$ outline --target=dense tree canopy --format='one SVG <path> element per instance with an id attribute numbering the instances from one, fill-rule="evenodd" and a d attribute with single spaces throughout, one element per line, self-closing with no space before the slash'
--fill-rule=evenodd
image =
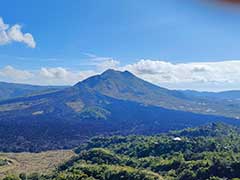
<path id="1" fill-rule="evenodd" d="M 240 177 L 240 130 L 234 127 L 221 124 L 212 124 L 204 127 L 191 129 L 187 129 L 154 136 L 126 136 L 96 137 L 78 147 L 75 151 L 78 155 L 67 162 L 63 163 L 53 174 L 46 176 L 36 174 L 32 174 L 27 177 L 23 173 L 20 177 L 10 176 L 5 178 L 5 180 L 20 179 L 43 179 L 66 180 L 79 180 L 83 179 L 90 180 L 98 179 L 103 180 L 159 180 L 163 179 L 172 180 L 219 180 L 227 179 L 238 180 Z"/>

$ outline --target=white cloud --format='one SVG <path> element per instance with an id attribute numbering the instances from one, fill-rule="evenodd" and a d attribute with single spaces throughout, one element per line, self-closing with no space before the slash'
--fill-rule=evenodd
<path id="1" fill-rule="evenodd" d="M 61 67 L 52 67 L 54 68 L 44 67 L 35 71 L 31 71 L 16 69 L 11 66 L 7 66 L 1 69 L 0 70 L 0 81 L 8 81 L 12 82 L 36 84 L 47 85 L 72 85 L 86 78 L 99 73 L 109 68 L 113 68 L 119 70 L 127 70 L 144 79 L 160 86 L 161 86 L 173 89 L 192 89 L 199 90 L 218 91 L 234 89 L 240 90 L 240 61 L 205 62 L 191 63 L 182 63 L 174 64 L 169 62 L 156 60 L 141 60 L 135 63 L 122 66 L 119 65 L 119 61 L 108 59 L 95 64 L 95 70 L 89 70 L 75 71 Z"/>
<path id="2" fill-rule="evenodd" d="M 33 37 L 30 33 L 27 33 L 23 34 L 21 30 L 21 26 L 17 24 L 13 26 L 9 29 L 8 34 L 9 37 L 11 41 L 22 42 L 28 45 L 29 47 L 34 48 L 35 48 L 36 44 Z"/>
<path id="3" fill-rule="evenodd" d="M 35 77 L 41 81 L 39 82 L 45 82 L 40 84 L 52 84 L 56 85 L 56 84 L 60 85 L 62 84 L 67 85 L 74 84 L 86 78 L 96 74 L 94 71 L 83 71 L 75 72 L 61 67 L 58 67 L 54 68 L 41 68 L 36 74 L 35 72 Z"/>
<path id="4" fill-rule="evenodd" d="M 11 66 L 7 66 L 1 69 L 0 70 L 0 77 L 3 79 L 8 79 L 12 81 L 24 81 L 29 79 L 33 77 L 33 74 L 28 71 L 24 70 L 20 70 L 15 68 Z"/>
<path id="5" fill-rule="evenodd" d="M 24 34 L 21 29 L 22 27 L 18 24 L 16 24 L 10 27 L 8 24 L 5 24 L 1 16 L 0 18 L 0 45 L 4 45 L 13 42 L 19 42 L 24 43 L 29 46 L 29 47 L 34 48 L 36 47 L 36 43 L 33 37 L 30 33 L 26 33 Z"/>
<path id="6" fill-rule="evenodd" d="M 56 67 L 58 68 L 41 68 L 40 73 L 40 75 L 46 78 L 62 79 L 67 77 L 69 73 L 67 70 L 61 67 Z"/>
<path id="7" fill-rule="evenodd" d="M 112 59 L 108 59 L 101 62 L 102 63 L 97 64 L 97 69 L 100 71 L 104 71 L 108 69 L 117 69 L 120 64 L 120 62 L 116 60 Z"/>
<path id="8" fill-rule="evenodd" d="M 11 66 L 7 66 L 1 69 L 0 70 L 0 81 L 5 81 L 9 82 L 22 83 L 32 84 L 41 85 L 72 85 L 86 78 L 96 74 L 96 72 L 88 70 L 75 72 L 75 71 L 68 70 L 64 68 L 60 67 L 52 68 L 48 68 L 44 67 L 38 70 L 34 71 L 22 70 L 15 68 Z"/>
<path id="9" fill-rule="evenodd" d="M 4 23 L 2 18 L 0 16 L 0 45 L 3 44 L 5 44 L 9 42 L 9 38 L 7 33 L 6 30 L 10 27 L 8 25 Z"/>
<path id="10" fill-rule="evenodd" d="M 141 60 L 136 63 L 127 65 L 124 67 L 119 68 L 123 70 L 128 70 L 139 76 L 144 79 L 156 84 L 161 85 L 168 86 L 166 87 L 182 88 L 186 89 L 187 88 L 191 89 L 194 86 L 198 87 L 197 90 L 208 90 L 208 86 L 211 86 L 211 90 L 215 84 L 216 90 L 218 86 L 222 88 L 229 89 L 234 86 L 235 88 L 237 83 L 239 84 L 238 88 L 240 89 L 240 70 L 239 72 L 240 66 L 240 61 L 233 61 L 211 62 L 184 63 L 173 64 L 169 62 L 163 61 L 145 60 Z M 185 85 L 185 88 L 182 86 Z"/>
<path id="11" fill-rule="evenodd" d="M 7 30 L 9 27 L 9 25 L 5 24 L 3 21 L 2 17 L 0 17 L 0 29 L 3 30 Z"/>
<path id="12" fill-rule="evenodd" d="M 240 77 L 239 79 L 240 71 L 239 72 L 240 65 L 240 61 L 234 61 L 212 62 L 186 63 L 173 64 L 169 62 L 161 61 L 145 60 L 141 60 L 135 64 L 131 64 L 122 68 L 129 70 L 138 75 L 147 78 L 154 79 L 160 82 L 169 82 L 173 83 L 184 82 L 218 82 L 222 83 L 233 82 L 240 82 Z"/>
<path id="13" fill-rule="evenodd" d="M 102 72 L 108 69 L 118 69 L 119 65 L 120 67 L 120 62 L 116 60 L 111 57 L 98 56 L 94 54 L 90 53 L 81 53 L 84 55 L 88 57 L 89 59 L 87 60 L 91 62 L 90 64 L 94 65 L 95 66 L 97 71 L 100 72 Z"/>

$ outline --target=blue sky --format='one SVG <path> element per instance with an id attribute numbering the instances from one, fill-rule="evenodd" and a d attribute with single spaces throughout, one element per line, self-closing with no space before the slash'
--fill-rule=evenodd
<path id="1" fill-rule="evenodd" d="M 36 44 L 33 48 L 25 40 L 14 39 L 0 45 L 0 80 L 5 81 L 45 84 L 72 84 L 81 79 L 110 67 L 132 70 L 136 74 L 154 83 L 173 88 L 184 88 L 178 86 L 179 81 L 171 77 L 171 84 L 161 81 L 161 71 L 151 78 L 152 74 L 143 74 L 139 61 L 145 60 L 169 63 L 175 67 L 184 63 L 189 67 L 195 62 L 201 62 L 199 66 L 213 66 L 204 63 L 224 61 L 240 60 L 240 33 L 240 11 L 209 4 L 202 0 L 156 0 L 147 1 L 127 0 L 116 1 L 110 0 L 81 0 L 77 1 L 55 0 L 43 0 L 39 1 L 25 0 L 9 0 L 1 3 L 0 10 L 0 16 L 5 24 L 9 24 L 9 29 L 17 24 L 21 27 L 21 33 L 30 33 Z M 188 89 L 210 90 L 225 89 L 240 89 L 240 85 L 237 86 L 235 81 L 221 78 L 214 80 L 201 73 L 204 78 L 195 78 L 198 82 L 192 82 L 182 79 Z M 53 80 L 46 81 L 38 74 L 49 76 Z M 19 78 L 9 75 L 16 71 Z M 21 79 L 20 75 L 28 75 Z M 198 83 L 197 88 L 192 84 Z M 197 77 L 202 75 L 198 73 Z"/>

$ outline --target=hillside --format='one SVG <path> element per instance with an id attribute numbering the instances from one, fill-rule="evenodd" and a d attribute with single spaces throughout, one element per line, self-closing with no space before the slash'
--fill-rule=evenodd
<path id="1" fill-rule="evenodd" d="M 236 90 L 229 91 L 215 92 L 204 92 L 204 91 L 202 92 L 190 90 L 186 90 L 184 91 L 179 91 L 182 93 L 187 97 L 192 97 L 193 99 L 193 97 L 201 99 L 213 98 L 214 99 L 231 100 L 235 100 L 240 99 L 240 91 Z"/>
<path id="2" fill-rule="evenodd" d="M 171 90 L 154 85 L 137 77 L 133 74 L 127 71 L 122 72 L 109 69 L 103 73 L 103 74 L 91 77 L 75 85 L 76 86 L 83 86 L 87 88 L 102 94 L 116 99 L 132 101 L 148 105 L 156 106 L 171 109 L 183 111 L 187 111 L 196 113 L 216 115 L 225 116 L 239 119 L 240 112 L 239 110 L 240 106 L 239 95 L 240 95 L 239 91 L 229 91 L 216 93 L 212 92 L 185 91 Z"/>
<path id="3" fill-rule="evenodd" d="M 61 90 L 65 88 L 64 86 L 40 86 L 32 85 L 20 84 L 12 83 L 0 82 L 0 101 L 3 100 L 15 98 L 20 97 L 33 95 L 52 92 L 59 90 Z"/>
<path id="4" fill-rule="evenodd" d="M 107 137 L 101 136 L 95 137 L 75 149 L 77 155 L 70 160 L 61 164 L 57 169 L 48 175 L 34 174 L 34 176 L 28 173 L 29 180 L 33 178 L 44 180 L 68 180 L 70 179 L 91 180 L 97 179 L 102 180 L 118 180 L 122 179 L 131 180 L 163 180 L 218 180 L 229 179 L 234 180 L 240 178 L 239 168 L 240 164 L 240 129 L 235 127 L 220 123 L 215 123 L 195 128 L 190 128 L 178 131 L 173 131 L 168 133 L 151 136 L 113 136 Z M 11 180 L 18 179 L 17 176 Z"/>
<path id="5" fill-rule="evenodd" d="M 193 102 L 188 101 L 181 96 L 184 94 L 178 93 L 172 93 L 172 91 L 152 84 L 141 79 L 135 76 L 131 73 L 127 71 L 122 72 L 109 69 L 100 75 L 91 77 L 75 85 L 75 87 L 81 87 L 83 86 L 94 91 L 102 94 L 103 95 L 111 97 L 116 99 L 132 101 L 144 104 L 163 107 L 170 109 L 180 109 L 183 105 L 187 109 L 190 107 L 195 106 Z"/>
<path id="6" fill-rule="evenodd" d="M 79 172 L 95 178 L 99 177 L 104 180 L 110 177 L 117 177 L 121 176 L 113 170 L 108 177 L 106 171 L 100 169 L 102 168 L 115 167 L 116 170 L 120 166 L 128 167 L 129 173 L 122 173 L 127 180 L 131 175 L 130 169 L 132 168 L 144 170 L 161 175 L 164 179 L 187 180 L 227 179 L 240 178 L 239 168 L 240 162 L 240 129 L 224 124 L 214 124 L 216 123 L 197 128 L 191 129 L 190 128 L 183 130 L 155 136 L 132 136 L 124 137 L 120 136 L 106 137 L 97 137 L 92 139 L 75 150 L 78 154 L 78 157 L 61 166 L 59 175 L 67 177 L 70 177 Z M 137 176 L 131 179 L 138 179 Z M 148 179 L 154 179 L 154 177 L 149 178 Z"/>

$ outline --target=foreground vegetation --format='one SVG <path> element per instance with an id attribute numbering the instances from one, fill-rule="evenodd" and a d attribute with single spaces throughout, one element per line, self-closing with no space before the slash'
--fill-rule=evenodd
<path id="1" fill-rule="evenodd" d="M 56 170 L 47 175 L 35 174 L 15 176 L 7 176 L 3 180 L 26 179 L 38 179 L 69 180 L 92 180 L 96 179 L 105 180 L 159 180 L 163 179 L 170 180 L 225 180 L 225 179 L 236 180 L 240 179 L 240 132 L 237 128 L 221 124 L 213 124 L 193 129 L 188 129 L 155 136 L 128 136 L 96 137 L 87 142 L 76 149 L 77 156 L 59 166 Z"/>

